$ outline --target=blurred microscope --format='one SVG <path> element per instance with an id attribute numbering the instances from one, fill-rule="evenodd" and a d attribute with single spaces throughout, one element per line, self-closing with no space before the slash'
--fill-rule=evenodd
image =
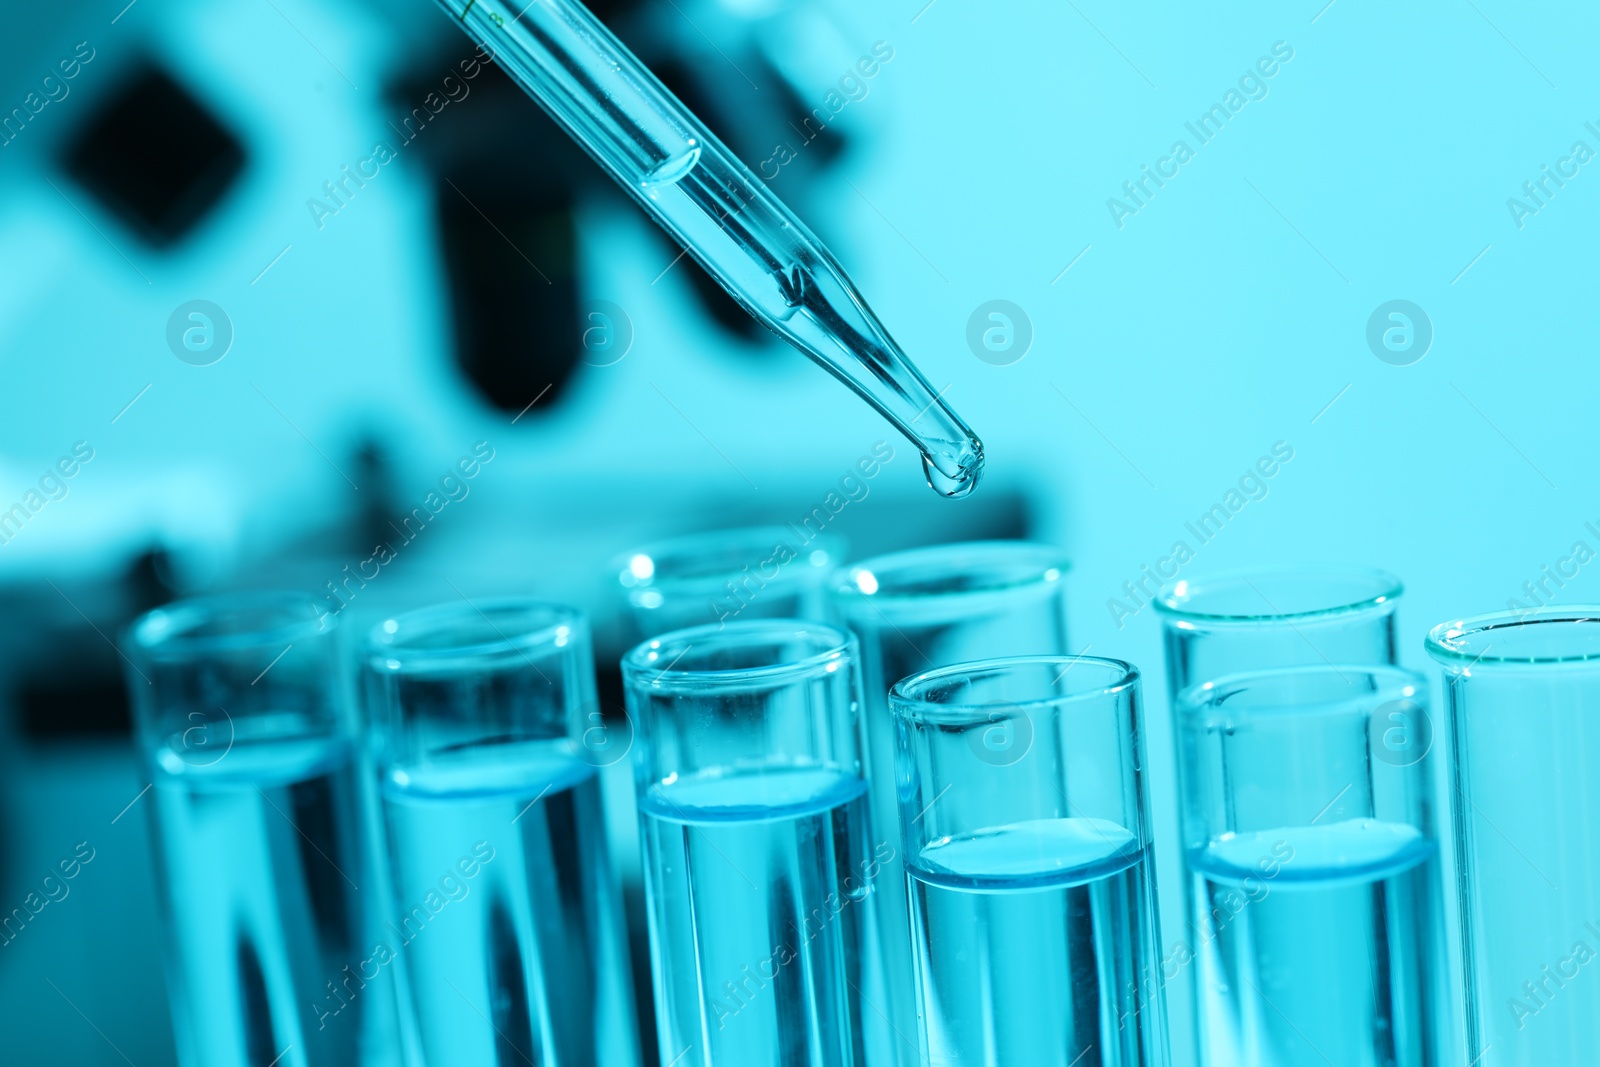
<path id="1" fill-rule="evenodd" d="M 925 489 L 914 450 L 796 353 L 769 336 L 635 210 L 538 109 L 425 0 L 220 4 L 112 0 L 60 12 L 18 11 L 0 46 L 0 374 L 0 738 L 0 914 L 8 914 L 79 840 L 109 859 L 88 866 L 70 893 L 0 946 L 0 1002 L 7 1004 L 7 1062 L 171 1062 L 139 770 L 130 751 L 119 632 L 137 612 L 192 592 L 276 584 L 321 594 L 351 637 L 382 614 L 452 597 L 524 591 L 576 604 L 592 613 L 605 709 L 620 713 L 614 555 L 642 541 L 719 526 L 800 522 L 878 440 L 889 439 L 899 458 L 832 525 L 858 555 L 942 539 L 1028 535 L 1033 512 L 1020 488 L 992 475 L 979 507 L 951 506 Z M 737 0 L 647 4 L 623 1 L 592 5 L 645 62 L 843 256 L 865 251 L 829 225 L 896 105 L 848 106 L 867 92 L 858 57 L 875 55 L 872 24 L 848 4 Z"/>

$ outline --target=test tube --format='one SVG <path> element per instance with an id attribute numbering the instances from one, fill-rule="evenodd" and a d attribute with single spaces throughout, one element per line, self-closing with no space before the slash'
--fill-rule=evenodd
<path id="1" fill-rule="evenodd" d="M 1168 970 L 1189 966 L 1198 974 L 1201 1062 L 1209 1067 L 1295 1067 L 1324 1062 L 1350 1067 L 1430 1067 L 1442 1063 L 1439 976 L 1443 970 L 1426 684 L 1422 676 L 1393 667 L 1319 666 L 1282 668 L 1231 675 L 1187 689 L 1179 697 L 1178 715 L 1183 786 L 1182 829 L 1191 886 L 1192 939 L 1171 950 Z"/>
<path id="2" fill-rule="evenodd" d="M 1383 665 L 1396 663 L 1396 605 L 1404 589 L 1399 580 L 1382 571 L 1363 568 L 1290 566 L 1261 568 L 1198 580 L 1181 580 L 1163 590 L 1153 604 L 1162 616 L 1169 699 L 1191 685 L 1239 672 L 1300 665 L 1357 664 Z"/>
<path id="3" fill-rule="evenodd" d="M 1290 565 L 1258 568 L 1193 580 L 1183 579 L 1163 589 L 1153 604 L 1162 618 L 1169 705 L 1176 716 L 1178 692 L 1193 685 L 1237 673 L 1280 667 L 1357 663 L 1373 665 L 1393 665 L 1397 656 L 1396 611 L 1403 588 L 1399 580 L 1382 571 L 1359 567 Z M 1200 1015 L 1206 995 L 1198 968 L 1173 965 L 1168 971 L 1188 973 L 1193 1025 L 1187 1029 L 1188 1039 L 1202 1045 Z M 1183 884 L 1185 914 L 1194 915 L 1196 878 L 1186 869 Z M 1187 769 L 1180 759 L 1177 772 L 1180 789 Z"/>
<path id="4" fill-rule="evenodd" d="M 748 620 L 677 631 L 638 645 L 622 661 L 628 706 L 638 728 L 635 763 L 662 1065 L 674 1067 L 855 1067 L 863 1062 L 860 1046 L 862 1014 L 860 960 L 874 916 L 868 903 L 890 843 L 871 841 L 859 737 L 860 689 L 856 643 L 847 633 L 824 625 L 792 620 Z"/>
<path id="5" fill-rule="evenodd" d="M 1002 656 L 1068 654 L 1064 576 L 1070 567 L 1060 549 L 1045 544 L 1001 540 L 940 545 L 877 556 L 840 571 L 831 586 L 832 611 L 860 639 L 873 820 L 880 835 L 894 836 L 898 818 L 895 727 L 887 703 L 889 687 L 901 678 L 933 667 Z M 869 959 L 867 996 L 882 1009 L 865 1019 L 869 1063 L 875 1067 L 911 1067 L 917 1063 L 917 1023 L 911 943 L 899 933 L 907 926 L 906 887 L 899 850 L 885 862 L 886 873 L 873 900 L 885 940 Z M 1002 727 L 981 735 L 1001 759 L 1013 740 Z"/>
<path id="6" fill-rule="evenodd" d="M 640 1062 L 618 888 L 606 853 L 597 767 L 613 758 L 597 712 L 589 629 L 583 613 L 556 603 L 513 598 L 449 604 L 402 614 L 372 628 L 364 657 L 364 686 L 372 724 L 393 911 L 381 948 L 402 977 L 402 1031 L 414 1065 L 539 1063 L 551 1067 L 610 1067 Z"/>
<path id="7" fill-rule="evenodd" d="M 691 626 L 755 618 L 790 618 L 826 620 L 822 590 L 826 579 L 844 560 L 844 539 L 829 534 L 797 533 L 794 528 L 773 526 L 716 530 L 659 541 L 627 552 L 615 562 L 618 585 L 626 600 L 635 641 Z"/>
<path id="8" fill-rule="evenodd" d="M 1443 666 L 1452 756 L 1452 792 L 1468 1027 L 1467 1061 L 1481 1067 L 1538 1067 L 1595 1062 L 1600 1041 L 1600 802 L 1593 775 L 1600 762 L 1600 605 L 1503 612 L 1443 623 L 1427 635 L 1426 650 Z"/>
<path id="9" fill-rule="evenodd" d="M 1168 1064 L 1146 792 L 1138 670 L 1125 662 L 1087 657 L 1036 656 L 996 659 L 939 668 L 898 681 L 888 696 L 898 735 L 900 820 L 910 902 L 922 1063 L 995 1067 L 1164 1067 Z M 1010 739 L 998 750 L 990 740 L 996 732 Z"/>
<path id="10" fill-rule="evenodd" d="M 371 954 L 376 915 L 353 724 L 341 694 L 333 618 L 296 595 L 260 593 L 182 601 L 147 613 L 131 627 L 128 677 L 141 753 L 154 785 L 152 811 L 166 932 L 168 981 L 179 1061 L 187 1067 L 229 1067 L 266 1064 L 325 1067 L 381 1061 L 393 1015 L 392 987 L 386 975 L 356 973 Z"/>

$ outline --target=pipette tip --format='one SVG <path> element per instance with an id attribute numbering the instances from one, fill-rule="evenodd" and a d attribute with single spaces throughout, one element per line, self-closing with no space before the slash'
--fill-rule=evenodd
<path id="1" fill-rule="evenodd" d="M 970 438 L 967 447 L 957 456 L 943 455 L 937 458 L 932 453 L 924 452 L 922 457 L 924 470 L 928 485 L 936 492 L 947 499 L 961 499 L 971 494 L 976 488 L 983 468 L 984 456 L 982 442 L 975 438 Z"/>

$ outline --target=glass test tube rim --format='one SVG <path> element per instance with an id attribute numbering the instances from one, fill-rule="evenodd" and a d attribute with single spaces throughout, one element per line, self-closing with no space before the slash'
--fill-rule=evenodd
<path id="1" fill-rule="evenodd" d="M 1472 640 L 1493 632 L 1513 627 L 1530 628 L 1555 623 L 1600 624 L 1600 605 L 1575 605 L 1492 612 L 1443 622 L 1432 628 L 1424 640 L 1425 651 L 1449 673 L 1468 677 L 1478 669 L 1501 671 L 1538 670 L 1559 667 L 1566 671 L 1600 669 L 1600 629 L 1589 651 L 1572 654 L 1507 656 L 1491 654 L 1488 643 L 1474 653 Z"/>
<path id="2" fill-rule="evenodd" d="M 708 624 L 676 630 L 643 641 L 622 657 L 621 668 L 627 686 L 646 679 L 652 691 L 687 694 L 762 688 L 787 685 L 811 675 L 836 672 L 841 664 L 855 664 L 859 659 L 858 641 L 847 631 L 831 625 L 800 619 L 760 619 Z M 727 651 L 731 648 L 746 649 L 808 639 L 816 650 L 800 658 L 747 667 L 708 669 L 687 669 L 676 666 L 696 646 L 705 651 Z M 665 659 L 665 669 L 657 664 Z"/>
<path id="3" fill-rule="evenodd" d="M 1138 666 L 1115 658 L 1074 655 L 1034 655 L 990 658 L 941 666 L 904 677 L 891 687 L 887 701 L 895 719 L 937 725 L 959 725 L 979 721 L 992 721 L 998 709 L 1027 713 L 1100 700 L 1137 689 L 1141 676 Z M 1096 684 L 1051 696 L 974 702 L 948 702 L 925 699 L 929 688 L 942 682 L 969 679 L 980 674 L 1017 676 L 1024 667 L 1062 668 L 1053 685 L 1072 675 L 1074 670 L 1085 665 L 1097 669 Z"/>
<path id="4" fill-rule="evenodd" d="M 582 610 L 560 602 L 525 596 L 505 596 L 459 602 L 448 602 L 402 612 L 374 624 L 367 632 L 363 658 L 366 666 L 381 675 L 451 673 L 486 670 L 499 666 L 527 665 L 529 653 L 556 653 L 588 640 L 588 618 Z M 495 633 L 477 640 L 430 646 L 418 646 L 404 643 L 409 640 L 423 640 L 443 634 L 463 623 L 482 628 L 486 623 Z M 520 616 L 528 620 L 527 626 L 496 626 L 496 617 L 505 618 Z"/>
<path id="5" fill-rule="evenodd" d="M 983 600 L 1034 590 L 1053 593 L 1072 566 L 1062 549 L 1049 543 L 1024 540 L 993 539 L 924 546 L 883 554 L 853 563 L 836 571 L 830 584 L 834 599 L 840 605 L 869 604 L 878 614 L 912 613 L 944 606 L 968 610 Z M 954 575 L 967 579 L 985 576 L 984 568 L 1010 570 L 966 588 L 933 588 L 937 581 Z"/>
<path id="6" fill-rule="evenodd" d="M 128 628 L 126 636 L 138 655 L 152 661 L 182 661 L 206 655 L 234 652 L 323 636 L 336 629 L 337 617 L 330 612 L 319 613 L 313 598 L 296 592 L 277 590 L 245 590 L 182 598 L 143 613 Z M 257 615 L 254 625 L 226 626 L 217 632 L 199 632 L 231 616 L 242 618 Z"/>
<path id="7" fill-rule="evenodd" d="M 1404 591 L 1403 581 L 1388 571 L 1364 566 L 1286 564 L 1226 571 L 1197 579 L 1181 579 L 1164 586 L 1152 603 L 1160 615 L 1175 620 L 1176 626 L 1192 628 L 1192 624 L 1245 626 L 1267 622 L 1328 619 L 1364 613 L 1390 612 Z M 1235 591 L 1254 580 L 1269 581 L 1282 579 L 1318 579 L 1367 583 L 1367 589 L 1359 595 L 1333 598 L 1329 603 L 1295 610 L 1242 611 L 1198 610 L 1190 605 L 1198 598 L 1227 589 Z"/>
<path id="8" fill-rule="evenodd" d="M 1429 681 L 1423 673 L 1391 664 L 1329 665 L 1303 664 L 1232 673 L 1186 687 L 1175 696 L 1174 707 L 1179 717 L 1187 719 L 1208 713 L 1260 682 L 1317 677 L 1350 685 L 1350 676 L 1388 680 L 1385 684 L 1346 697 L 1310 700 L 1282 697 L 1260 707 L 1234 705 L 1227 709 L 1233 719 L 1304 717 L 1353 713 L 1401 699 L 1425 706 L 1429 699 Z"/>
<path id="9" fill-rule="evenodd" d="M 630 600 L 636 600 L 646 591 L 654 590 L 666 594 L 722 593 L 734 565 L 755 562 L 779 544 L 797 540 L 788 528 L 777 526 L 750 526 L 705 531 L 652 541 L 615 557 L 612 566 Z M 835 534 L 824 533 L 813 536 L 804 548 L 808 557 L 821 550 L 828 557 L 819 563 L 807 558 L 807 566 L 819 571 L 837 564 L 844 556 L 845 539 Z M 690 573 L 681 572 L 682 560 L 710 560 L 713 556 L 720 557 L 722 565 Z M 799 584 L 810 572 L 802 570 L 787 578 L 781 573 L 774 579 L 763 579 L 769 584 Z M 651 561 L 647 574 L 638 573 L 646 568 L 634 564 L 642 555 Z M 749 557 L 732 558 L 745 546 L 751 550 Z M 663 566 L 664 562 L 679 566 Z"/>

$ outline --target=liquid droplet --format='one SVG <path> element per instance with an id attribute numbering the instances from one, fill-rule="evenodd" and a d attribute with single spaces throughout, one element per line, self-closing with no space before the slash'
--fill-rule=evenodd
<path id="1" fill-rule="evenodd" d="M 929 485 L 936 492 L 949 499 L 961 499 L 971 494 L 977 485 L 982 468 L 981 461 L 970 467 L 963 467 L 957 476 L 952 477 L 939 470 L 928 455 L 924 454 L 922 458 L 924 471 Z"/>

